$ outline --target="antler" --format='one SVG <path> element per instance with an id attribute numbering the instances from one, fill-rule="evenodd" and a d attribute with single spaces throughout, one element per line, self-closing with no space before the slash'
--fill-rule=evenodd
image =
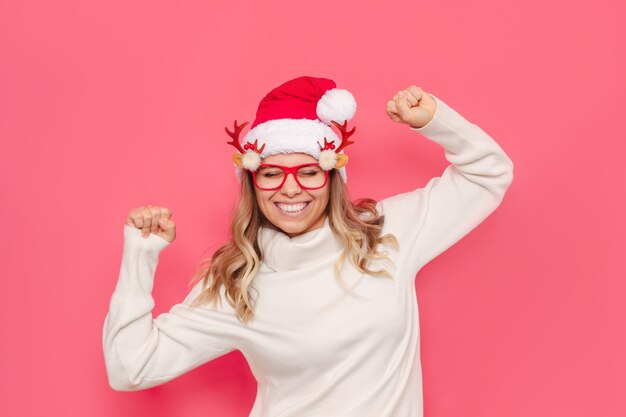
<path id="1" fill-rule="evenodd" d="M 245 122 L 240 125 L 237 125 L 237 121 L 235 119 L 234 124 L 234 132 L 229 131 L 226 126 L 225 129 L 227 133 L 233 140 L 226 143 L 235 147 L 241 154 L 245 153 L 244 149 L 239 142 L 239 136 L 242 130 L 249 122 Z"/>
<path id="2" fill-rule="evenodd" d="M 263 144 L 259 150 L 258 145 L 258 138 L 257 140 L 256 138 L 254 143 L 247 142 L 244 146 L 243 149 L 247 150 L 251 150 L 259 154 L 261 154 L 263 151 L 266 144 Z"/>
<path id="3" fill-rule="evenodd" d="M 318 145 L 320 146 L 320 150 L 322 151 L 327 150 L 333 150 L 335 149 L 334 140 L 332 140 L 329 142 L 328 142 L 326 137 L 324 137 L 324 143 L 323 147 L 318 141 Z"/>
<path id="4" fill-rule="evenodd" d="M 330 121 L 340 130 L 342 136 L 340 145 L 338 147 L 334 152 L 338 153 L 346 147 L 354 142 L 348 140 L 351 135 L 355 132 L 356 127 L 353 127 L 351 131 L 347 131 L 347 120 L 342 124 L 340 124 L 334 120 Z"/>

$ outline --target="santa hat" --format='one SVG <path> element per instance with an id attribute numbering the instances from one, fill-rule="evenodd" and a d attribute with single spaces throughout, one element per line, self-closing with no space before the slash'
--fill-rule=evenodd
<path id="1" fill-rule="evenodd" d="M 240 125 L 235 121 L 233 132 L 225 130 L 233 140 L 228 143 L 236 147 L 241 153 L 233 155 L 237 175 L 240 180 L 243 169 L 256 170 L 262 159 L 270 155 L 302 152 L 310 155 L 317 159 L 324 170 L 337 169 L 344 182 L 348 181 L 344 166 L 349 158 L 343 154 L 343 148 L 354 142 L 347 140 L 354 132 L 355 128 L 347 132 L 347 121 L 353 118 L 356 111 L 356 101 L 348 90 L 336 88 L 336 83 L 330 79 L 307 76 L 302 76 L 286 82 L 270 91 L 259 103 L 255 121 L 242 140 L 243 146 L 239 143 L 239 134 L 248 121 Z M 335 125 L 342 135 L 340 139 L 331 127 L 331 123 Z"/>

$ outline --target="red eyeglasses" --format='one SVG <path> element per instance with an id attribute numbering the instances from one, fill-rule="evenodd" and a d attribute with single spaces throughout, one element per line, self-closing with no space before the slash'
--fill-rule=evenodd
<path id="1" fill-rule="evenodd" d="M 298 185 L 303 189 L 313 190 L 321 188 L 326 185 L 328 178 L 328 171 L 322 169 L 318 163 L 309 163 L 296 166 L 289 167 L 271 164 L 260 164 L 257 170 L 252 172 L 253 180 L 256 187 L 262 190 L 276 190 L 282 188 L 289 174 L 292 174 Z"/>

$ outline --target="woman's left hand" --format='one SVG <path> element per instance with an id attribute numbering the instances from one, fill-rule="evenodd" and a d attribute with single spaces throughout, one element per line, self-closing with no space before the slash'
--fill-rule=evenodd
<path id="1" fill-rule="evenodd" d="M 412 85 L 407 88 L 399 91 L 387 104 L 387 114 L 394 121 L 407 124 L 414 128 L 421 128 L 430 122 L 434 116 L 436 108 L 436 101 L 432 96 L 422 89 L 414 85 Z"/>

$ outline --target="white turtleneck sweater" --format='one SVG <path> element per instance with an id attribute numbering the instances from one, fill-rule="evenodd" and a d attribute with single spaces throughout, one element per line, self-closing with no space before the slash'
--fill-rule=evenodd
<path id="1" fill-rule="evenodd" d="M 361 298 L 349 294 L 334 277 L 333 264 L 343 249 L 341 241 L 332 231 L 327 218 L 322 227 L 293 238 L 273 229 L 263 228 L 258 237 L 262 253 L 262 265 L 253 282 L 256 293 L 255 315 L 251 322 L 242 325 L 226 300 L 216 311 L 207 305 L 192 309 L 188 306 L 202 288 L 200 280 L 182 302 L 156 318 L 152 316 L 154 301 L 151 295 L 159 254 L 169 243 L 155 234 L 143 239 L 139 229 L 125 225 L 123 254 L 118 282 L 111 299 L 103 331 L 103 349 L 110 387 L 120 391 L 141 390 L 167 382 L 202 364 L 236 349 L 242 351 L 258 383 L 258 391 L 250 417 L 421 417 L 423 409 L 418 310 L 414 282 L 420 268 L 465 236 L 498 207 L 513 178 L 513 164 L 496 142 L 478 126 L 469 122 L 435 95 L 437 105 L 434 117 L 425 127 L 412 129 L 442 146 L 449 164 L 440 177 L 432 178 L 424 187 L 379 201 L 378 207 L 385 215 L 383 234 L 393 233 L 400 242 L 399 251 L 387 248 L 394 267 L 380 261 L 370 264 L 371 269 L 388 268 L 394 279 L 362 275 L 346 260 L 341 271 L 343 279 Z"/>

